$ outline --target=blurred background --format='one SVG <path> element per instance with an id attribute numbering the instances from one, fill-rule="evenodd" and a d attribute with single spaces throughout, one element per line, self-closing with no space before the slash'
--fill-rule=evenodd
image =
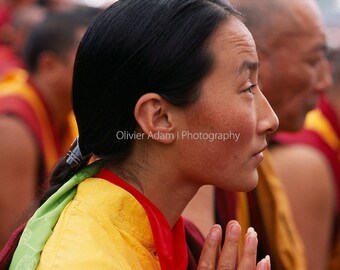
<path id="1" fill-rule="evenodd" d="M 327 36 L 330 47 L 335 47 L 340 46 L 340 0 L 317 0 L 318 3 L 322 11 L 327 27 Z M 64 2 L 73 2 L 75 4 L 82 5 L 86 5 L 94 7 L 104 7 L 109 4 L 116 0 L 64 0 Z M 59 0 L 59 2 L 63 2 L 62 0 Z"/>
<path id="2" fill-rule="evenodd" d="M 340 0 L 317 0 L 318 3 L 322 11 L 327 28 L 327 37 L 329 45 L 329 46 L 334 47 L 340 46 Z"/>
<path id="3" fill-rule="evenodd" d="M 99 8 L 103 8 L 113 2 L 118 0 L 0 0 L 0 27 L 4 20 L 8 19 L 4 8 L 10 6 L 15 7 L 27 4 L 37 4 L 54 10 L 67 9 L 71 7 L 78 6 L 89 6 Z M 317 0 L 318 3 L 322 11 L 327 27 L 327 32 L 329 44 L 330 46 L 335 47 L 340 45 L 340 0 Z"/>

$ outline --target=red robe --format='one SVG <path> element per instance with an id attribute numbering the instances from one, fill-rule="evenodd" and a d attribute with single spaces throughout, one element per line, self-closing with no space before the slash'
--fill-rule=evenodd
<path id="1" fill-rule="evenodd" d="M 329 269 L 331 270 L 340 269 L 340 119 L 337 119 L 335 112 L 326 97 L 322 96 L 319 101 L 318 107 L 307 115 L 307 116 L 304 128 L 300 131 L 296 133 L 280 133 L 274 138 L 277 142 L 285 144 L 291 144 L 296 143 L 308 145 L 320 151 L 328 161 L 332 169 L 337 195 L 337 214 L 334 222 L 333 243 L 332 252 L 329 263 Z"/>

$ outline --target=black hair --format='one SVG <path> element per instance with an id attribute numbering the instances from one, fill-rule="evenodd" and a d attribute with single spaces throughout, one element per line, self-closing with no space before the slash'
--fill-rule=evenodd
<path id="1" fill-rule="evenodd" d="M 87 27 L 94 16 L 94 14 L 89 11 L 85 11 L 85 8 L 81 8 L 68 11 L 50 12 L 43 21 L 36 24 L 29 32 L 23 51 L 25 61 L 27 70 L 31 73 L 36 72 L 40 55 L 45 52 L 51 52 L 62 58 L 66 56 L 70 49 L 75 48 L 78 44 L 76 32 L 82 27 Z"/>
<path id="2" fill-rule="evenodd" d="M 176 106 L 188 106 L 198 99 L 201 80 L 211 71 L 214 62 L 213 55 L 207 49 L 207 43 L 209 38 L 221 23 L 230 17 L 240 15 L 237 11 L 225 1 L 221 0 L 121 0 L 114 3 L 95 18 L 85 34 L 79 46 L 75 62 L 73 82 L 73 107 L 79 129 L 79 145 L 84 156 L 91 153 L 104 160 L 108 160 L 118 163 L 122 162 L 130 155 L 133 145 L 133 140 L 119 140 L 116 135 L 118 131 L 125 131 L 131 133 L 136 130 L 137 123 L 134 117 L 134 107 L 139 98 L 144 94 L 150 92 L 157 93 L 170 103 Z M 55 170 L 51 180 L 52 189 L 49 193 L 53 192 L 79 170 L 85 163 L 74 170 L 63 160 Z"/>

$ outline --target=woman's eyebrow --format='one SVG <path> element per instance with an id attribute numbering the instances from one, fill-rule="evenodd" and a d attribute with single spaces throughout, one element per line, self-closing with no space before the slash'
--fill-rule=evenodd
<path id="1" fill-rule="evenodd" d="M 244 60 L 239 69 L 239 74 L 241 74 L 245 71 L 247 70 L 254 71 L 258 70 L 260 65 L 260 63 L 256 61 L 254 61 Z"/>

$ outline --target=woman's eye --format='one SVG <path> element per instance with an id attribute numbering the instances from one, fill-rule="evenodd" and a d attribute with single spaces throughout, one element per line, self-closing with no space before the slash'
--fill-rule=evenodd
<path id="1" fill-rule="evenodd" d="M 248 92 L 254 95 L 255 93 L 254 94 L 253 90 L 257 85 L 258 84 L 254 84 L 252 85 L 246 89 L 245 88 L 244 92 Z"/>

